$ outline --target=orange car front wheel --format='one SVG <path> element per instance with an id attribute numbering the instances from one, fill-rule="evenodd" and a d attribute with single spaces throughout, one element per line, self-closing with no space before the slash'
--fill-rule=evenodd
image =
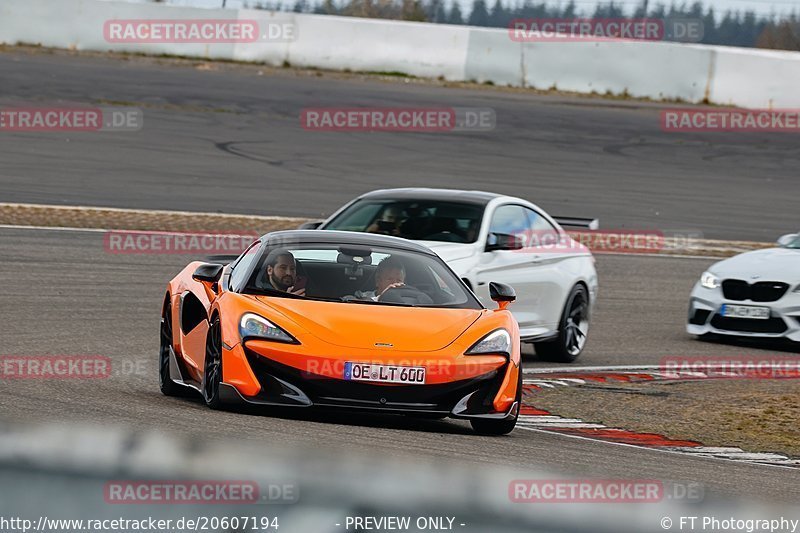
<path id="1" fill-rule="evenodd" d="M 219 316 L 216 316 L 213 320 L 207 334 L 204 367 L 202 386 L 203 397 L 207 406 L 213 409 L 220 409 L 222 406 L 222 401 L 220 395 L 220 386 L 222 379 L 222 348 L 221 329 Z"/>

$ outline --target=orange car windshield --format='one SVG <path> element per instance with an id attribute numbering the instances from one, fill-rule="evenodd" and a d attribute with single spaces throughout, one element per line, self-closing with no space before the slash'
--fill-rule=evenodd
<path id="1" fill-rule="evenodd" d="M 295 243 L 291 245 L 276 247 L 265 246 L 248 282 L 242 292 L 273 297 L 304 298 L 354 304 L 482 309 L 481 305 L 475 297 L 438 257 L 424 253 L 389 248 L 327 244 Z"/>

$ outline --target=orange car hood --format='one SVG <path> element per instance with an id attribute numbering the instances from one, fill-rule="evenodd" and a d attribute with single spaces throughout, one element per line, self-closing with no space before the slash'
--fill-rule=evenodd
<path id="1" fill-rule="evenodd" d="M 376 343 L 391 344 L 394 349 L 405 351 L 433 351 L 441 349 L 452 343 L 481 316 L 482 310 L 466 309 L 416 308 L 349 303 L 325 302 L 307 300 L 259 296 L 255 298 L 285 316 L 319 339 L 338 346 L 354 348 L 375 349 Z M 292 327 L 286 326 L 290 333 Z"/>

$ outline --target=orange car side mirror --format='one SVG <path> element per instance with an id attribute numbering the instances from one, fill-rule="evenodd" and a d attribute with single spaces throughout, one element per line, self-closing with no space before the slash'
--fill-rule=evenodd
<path id="1" fill-rule="evenodd" d="M 490 282 L 489 287 L 490 298 L 498 304 L 498 310 L 506 310 L 510 303 L 516 300 L 516 295 L 514 289 L 510 286 L 502 283 L 494 282 Z"/>
<path id="2" fill-rule="evenodd" d="M 193 279 L 203 284 L 209 296 L 216 295 L 219 289 L 218 282 L 222 274 L 225 265 L 214 263 L 204 263 L 199 265 L 192 276 Z"/>

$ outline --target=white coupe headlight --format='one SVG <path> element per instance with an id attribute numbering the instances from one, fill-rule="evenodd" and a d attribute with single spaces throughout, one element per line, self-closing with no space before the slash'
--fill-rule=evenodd
<path id="1" fill-rule="evenodd" d="M 487 335 L 471 347 L 466 353 L 466 355 L 491 354 L 510 354 L 511 348 L 511 335 L 504 329 L 498 329 Z"/>
<path id="2" fill-rule="evenodd" d="M 242 316 L 239 326 L 239 332 L 242 339 L 251 338 L 260 338 L 280 342 L 297 344 L 299 342 L 282 329 L 261 316 L 251 313 L 247 313 Z"/>
<path id="3" fill-rule="evenodd" d="M 702 274 L 700 281 L 701 285 L 706 288 L 710 289 L 714 289 L 720 287 L 720 282 L 719 278 L 710 272 L 707 271 Z"/>

